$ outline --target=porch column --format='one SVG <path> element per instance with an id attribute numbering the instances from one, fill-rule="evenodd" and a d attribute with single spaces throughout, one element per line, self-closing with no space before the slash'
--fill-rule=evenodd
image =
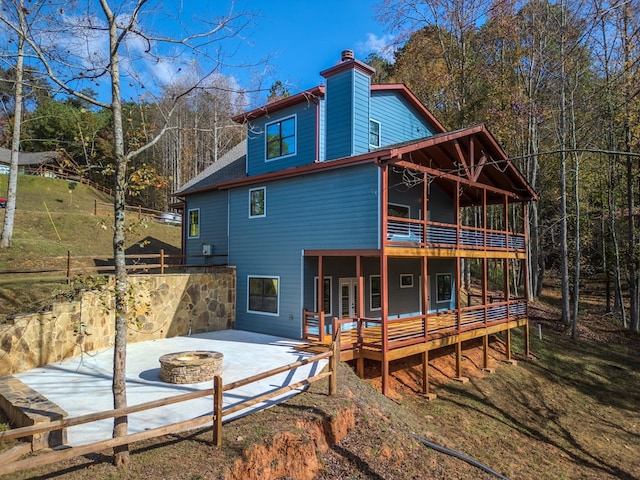
<path id="1" fill-rule="evenodd" d="M 422 306 L 424 337 L 424 341 L 428 342 L 429 338 L 428 329 L 429 324 L 428 317 L 429 302 L 428 279 L 428 259 L 426 255 L 421 256 L 422 294 Z M 428 353 L 428 346 L 425 344 L 425 350 L 422 354 L 422 394 L 429 396 Z"/>
<path id="2" fill-rule="evenodd" d="M 321 344 L 324 340 L 325 332 L 325 323 L 324 300 L 324 285 L 323 260 L 323 256 L 319 254 L 318 259 L 318 277 L 317 290 L 318 306 L 317 304 L 319 319 L 319 341 Z"/>
<path id="3" fill-rule="evenodd" d="M 380 204 L 381 214 L 380 216 L 382 224 L 380 229 L 381 233 L 380 246 L 380 278 L 381 300 L 381 311 L 382 331 L 381 346 L 382 350 L 381 371 L 382 391 L 383 395 L 388 396 L 389 390 L 388 329 L 388 262 L 386 250 L 387 238 L 388 212 L 388 174 L 389 170 L 387 166 L 381 166 L 381 173 Z"/>
<path id="4" fill-rule="evenodd" d="M 361 322 L 364 315 L 364 278 L 362 274 L 362 257 L 359 255 L 356 256 L 356 268 L 357 290 L 357 308 L 356 312 L 357 322 L 357 328 L 358 336 L 357 341 L 359 345 L 358 347 L 360 350 L 362 338 L 360 338 L 361 326 Z M 360 378 L 364 378 L 364 358 L 359 354 L 356 360 L 356 373 Z"/>

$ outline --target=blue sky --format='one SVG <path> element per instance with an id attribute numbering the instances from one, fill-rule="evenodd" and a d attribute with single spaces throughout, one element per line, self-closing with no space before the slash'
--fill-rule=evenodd
<path id="1" fill-rule="evenodd" d="M 375 20 L 375 2 L 352 0 L 328 0 L 313 2 L 297 0 L 277 0 L 269 2 L 255 0 L 245 2 L 249 9 L 257 12 L 256 27 L 249 39 L 252 46 L 246 46 L 246 54 L 250 56 L 263 57 L 271 54 L 270 70 L 269 75 L 286 83 L 294 91 L 302 90 L 321 83 L 320 71 L 330 67 L 339 61 L 342 50 L 349 49 L 354 50 L 356 58 L 363 59 L 375 49 L 390 42 L 390 38 L 385 37 L 384 27 Z"/>
<path id="2" fill-rule="evenodd" d="M 318 73 L 332 66 L 339 61 L 342 50 L 349 49 L 354 51 L 356 58 L 363 59 L 371 52 L 384 53 L 386 45 L 392 43 L 392 37 L 375 18 L 377 2 L 361 0 L 328 0 L 313 2 L 305 0 L 237 0 L 233 7 L 235 12 L 251 12 L 256 15 L 243 33 L 246 38 L 232 47 L 233 41 L 226 45 L 235 51 L 230 61 L 237 65 L 252 63 L 268 58 L 268 63 L 245 69 L 226 69 L 223 73 L 234 76 L 243 88 L 251 89 L 258 88 L 268 89 L 276 80 L 280 80 L 294 93 L 321 84 L 323 79 Z M 226 12 L 232 2 L 228 0 L 197 3 L 193 0 L 181 0 L 179 14 L 184 19 L 202 20 Z M 257 97 L 267 98 L 264 93 Z"/>

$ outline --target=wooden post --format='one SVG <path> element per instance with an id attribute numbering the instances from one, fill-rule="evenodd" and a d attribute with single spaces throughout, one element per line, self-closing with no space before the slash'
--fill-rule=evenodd
<path id="1" fill-rule="evenodd" d="M 329 369 L 331 373 L 329 381 L 329 395 L 335 395 L 337 392 L 337 380 L 338 364 L 341 350 L 340 345 L 341 340 L 340 337 L 340 329 L 336 317 L 334 317 L 332 323 L 333 332 L 332 339 L 332 355 L 329 361 Z"/>
<path id="2" fill-rule="evenodd" d="M 318 265 L 317 267 L 318 271 L 317 292 L 318 306 L 317 304 L 318 318 L 318 340 L 320 343 L 324 343 L 325 327 L 324 295 L 324 275 L 323 256 L 319 254 L 318 259 Z"/>
<path id="3" fill-rule="evenodd" d="M 160 249 L 160 274 L 164 274 L 164 264 L 165 260 L 164 249 Z"/>
<path id="4" fill-rule="evenodd" d="M 141 218 L 141 207 L 139 204 L 138 209 L 138 220 L 142 219 Z"/>
<path id="5" fill-rule="evenodd" d="M 388 213 L 388 196 L 389 168 L 382 166 L 380 204 L 381 218 L 382 224 L 380 229 L 381 233 L 380 250 L 380 270 L 381 318 L 382 322 L 381 355 L 381 372 L 382 394 L 388 397 L 389 391 L 389 361 L 388 356 L 389 352 L 388 331 L 388 261 L 386 247 L 387 243 Z"/>
<path id="6" fill-rule="evenodd" d="M 71 283 L 71 257 L 70 252 L 68 249 L 67 256 L 67 284 L 70 285 Z"/>
<path id="7" fill-rule="evenodd" d="M 97 206 L 97 199 L 94 199 L 94 216 L 97 216 L 98 213 L 97 212 L 98 207 Z"/>
<path id="8" fill-rule="evenodd" d="M 428 364 L 428 350 L 424 350 L 426 351 L 422 353 L 422 364 L 423 372 L 422 383 L 423 381 L 422 390 L 422 394 L 429 400 L 434 400 L 437 396 L 436 394 L 430 393 L 429 385 Z"/>
<path id="9" fill-rule="evenodd" d="M 486 334 L 483 337 L 483 369 L 486 370 L 488 369 L 488 351 L 489 345 L 488 338 L 488 334 L 484 333 Z"/>
<path id="10" fill-rule="evenodd" d="M 528 357 L 530 356 L 530 331 L 528 317 L 527 320 L 524 326 L 524 344 L 525 356 Z"/>
<path id="11" fill-rule="evenodd" d="M 456 344 L 456 377 L 458 378 L 462 378 L 461 365 L 461 359 L 462 355 L 461 350 L 461 343 L 459 340 Z"/>
<path id="12" fill-rule="evenodd" d="M 506 359 L 509 363 L 511 360 L 511 331 L 512 330 L 508 329 L 505 331 L 506 341 Z"/>
<path id="13" fill-rule="evenodd" d="M 213 386 L 214 390 L 213 401 L 213 445 L 220 447 L 222 444 L 222 409 L 223 387 L 222 378 L 216 374 L 213 379 Z"/>

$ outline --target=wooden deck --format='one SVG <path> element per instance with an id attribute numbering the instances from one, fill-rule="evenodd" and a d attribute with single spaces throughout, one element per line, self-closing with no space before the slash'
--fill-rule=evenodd
<path id="1" fill-rule="evenodd" d="M 387 325 L 387 345 L 386 360 L 391 361 L 426 352 L 473 339 L 527 325 L 526 303 L 523 299 L 511 301 L 465 308 L 458 311 L 449 311 L 441 313 L 410 317 L 389 319 Z M 362 358 L 383 361 L 383 340 L 382 321 L 378 319 L 333 319 L 331 325 L 320 320 L 320 313 L 304 311 L 305 338 L 312 341 L 329 344 L 334 327 L 340 329 L 341 360 L 346 361 Z M 322 335 L 315 332 L 327 332 Z"/>

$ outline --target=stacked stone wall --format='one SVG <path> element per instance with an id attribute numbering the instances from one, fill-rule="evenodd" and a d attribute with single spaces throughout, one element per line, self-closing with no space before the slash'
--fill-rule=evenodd
<path id="1" fill-rule="evenodd" d="M 129 343 L 235 328 L 236 279 L 234 267 L 220 267 L 206 273 L 129 276 L 128 304 L 129 316 L 127 339 Z M 83 292 L 79 300 L 55 303 L 50 311 L 31 314 L 16 315 L 0 325 L 0 376 L 13 374 L 112 346 L 114 341 L 115 331 L 112 285 L 106 285 L 102 290 Z"/>

